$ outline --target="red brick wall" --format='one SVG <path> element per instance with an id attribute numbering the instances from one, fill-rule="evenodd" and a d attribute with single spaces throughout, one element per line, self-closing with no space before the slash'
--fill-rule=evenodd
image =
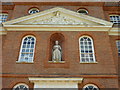
<path id="1" fill-rule="evenodd" d="M 28 12 L 28 11 L 31 7 L 35 7 L 39 8 L 40 12 L 41 11 L 49 9 L 56 7 L 62 7 L 67 9 L 70 10 L 77 12 L 78 9 L 81 8 L 86 8 L 84 9 L 88 10 L 89 14 L 88 12 L 88 15 L 92 15 L 91 16 L 104 19 L 104 17 L 103 8 L 98 6 L 46 6 L 32 5 L 16 5 L 13 12 L 14 13 L 16 14 L 13 14 L 12 20 L 13 19 L 24 16 L 29 15 Z M 96 11 L 100 10 L 99 11 L 99 12 Z"/>
<path id="2" fill-rule="evenodd" d="M 50 53 L 48 53 L 49 51 L 50 36 L 57 32 L 8 32 L 6 36 L 6 38 L 3 43 L 4 44 L 3 49 L 3 73 L 22 73 L 35 74 L 40 73 L 53 74 L 57 73 L 56 74 L 62 73 L 60 74 L 71 74 L 74 70 L 74 74 L 82 74 L 86 73 L 91 74 L 115 74 L 116 72 L 113 57 L 110 43 L 110 40 L 107 32 L 58 32 L 62 34 L 63 34 L 65 38 L 65 43 L 64 41 L 65 46 L 64 50 L 65 54 L 65 63 L 61 64 L 54 64 L 48 63 L 49 59 L 48 57 Z M 16 64 L 16 62 L 18 59 L 21 42 L 22 38 L 26 35 L 28 35 L 31 34 L 35 36 L 37 41 L 36 43 L 34 60 L 34 64 Z M 96 60 L 99 63 L 97 64 L 80 64 L 79 49 L 79 45 L 78 41 L 80 36 L 84 35 L 84 34 L 92 37 L 94 41 L 95 54 Z M 53 68 L 55 67 L 64 67 L 62 68 Z M 102 38 L 103 36 L 104 38 L 104 39 Z M 48 67 L 50 66 L 51 68 Z M 64 68 L 65 67 L 67 68 Z"/>
<path id="3" fill-rule="evenodd" d="M 114 90 L 116 89 L 114 88 L 118 88 L 118 84 L 117 79 L 114 79 L 110 78 L 112 79 L 108 78 L 85 78 L 83 82 L 80 84 L 79 83 L 79 88 L 83 88 L 85 85 L 89 84 L 93 84 L 97 86 L 99 88 L 104 89 L 102 90 L 106 89 L 106 90 L 110 88 Z"/>
<path id="4" fill-rule="evenodd" d="M 84 78 L 83 82 L 78 84 L 79 86 L 79 88 L 83 88 L 86 84 L 93 84 L 97 86 L 99 88 L 118 88 L 118 84 L 117 79 L 114 79 L 110 78 L 112 79 L 108 78 Z M 3 88 L 13 88 L 16 84 L 20 83 L 24 83 L 28 85 L 30 87 L 28 88 L 33 88 L 34 84 L 29 81 L 28 78 L 14 78 L 10 77 L 12 78 L 3 78 L 3 86 L 2 84 Z"/>
<path id="5" fill-rule="evenodd" d="M 110 21 L 109 15 L 115 15 L 113 14 L 117 15 L 120 15 L 120 11 L 119 13 L 120 7 L 105 7 L 103 8 L 104 10 L 104 15 L 106 20 L 109 21 Z"/>
<path id="6" fill-rule="evenodd" d="M 10 78 L 2 78 L 2 87 L 5 88 L 13 88 L 16 84 L 23 83 L 27 84 L 29 87 L 30 88 L 34 88 L 34 84 L 33 83 L 29 83 L 31 82 L 27 79 L 29 78 L 16 78 L 10 77 L 12 78 L 8 77 Z M 13 89 L 9 89 L 7 90 L 11 90 Z"/>
<path id="7" fill-rule="evenodd" d="M 8 75 L 3 78 L 3 87 L 11 88 L 16 84 L 20 82 L 24 82 L 30 86 L 31 87 L 33 87 L 33 84 L 29 82 L 28 77 L 33 76 L 38 76 L 42 75 L 44 76 L 49 75 L 53 76 L 56 75 L 64 77 L 64 75 L 69 75 L 66 77 L 69 77 L 73 75 L 83 75 L 78 77 L 83 77 L 85 78 L 84 79 L 83 83 L 79 85 L 80 88 L 84 86 L 85 84 L 90 83 L 96 84 L 98 87 L 105 88 L 118 88 L 118 82 L 117 77 L 112 78 L 108 78 L 106 79 L 101 77 L 101 75 L 106 75 L 106 77 L 113 76 L 118 73 L 119 68 L 118 63 L 119 58 L 117 56 L 117 52 L 115 40 L 119 37 L 115 36 L 109 36 L 107 32 L 8 32 L 6 36 L 5 34 L 2 39 L 3 50 L 2 51 L 3 56 L 2 61 L 3 75 Z M 33 35 L 35 36 L 37 41 L 35 50 L 34 63 L 32 64 L 19 64 L 15 62 L 18 60 L 19 54 L 22 38 L 27 35 Z M 99 63 L 95 64 L 80 64 L 79 48 L 79 37 L 83 35 L 88 35 L 92 37 L 94 41 L 95 55 L 96 61 Z M 64 45 L 64 57 L 65 63 L 49 63 L 50 49 L 50 37 L 55 33 L 61 33 L 65 38 Z M 97 6 L 97 5 L 93 6 L 89 5 L 86 5 L 82 4 L 84 5 L 80 5 L 74 6 L 76 5 L 72 5 L 60 6 L 74 11 L 76 11 L 80 8 L 85 8 L 87 9 L 89 13 L 88 15 L 99 18 L 108 20 L 109 22 L 109 14 L 111 13 L 115 13 L 119 14 L 117 10 L 118 9 L 104 8 L 103 8 L 102 4 Z M 28 12 L 29 8 L 34 7 L 38 7 L 41 11 L 55 7 L 57 6 L 55 5 L 46 5 L 48 6 L 43 5 L 39 5 L 35 4 L 37 5 L 17 5 L 13 7 L 15 8 L 9 9 L 6 7 L 3 8 L 3 12 L 7 12 L 9 14 L 8 19 L 8 20 L 13 19 L 24 16 L 29 15 Z M 84 77 L 84 75 L 98 75 L 99 78 L 92 77 L 92 78 Z"/>
<path id="8" fill-rule="evenodd" d="M 33 7 L 36 7 L 41 11 L 56 7 L 62 7 L 76 12 L 79 8 L 82 8 L 88 10 L 89 14 L 88 12 L 88 15 L 98 18 L 104 19 L 108 21 L 109 21 L 109 15 L 114 14 L 120 14 L 119 10 L 120 8 L 120 7 L 114 6 L 104 6 L 104 4 L 102 1 L 101 3 L 99 2 L 95 3 L 94 1 L 94 3 L 90 2 L 89 3 L 81 2 L 77 3 L 71 2 L 72 3 L 68 2 L 70 3 L 66 2 L 57 4 L 59 3 L 33 3 L 35 2 L 29 3 L 27 3 L 23 2 L 25 3 L 20 2 L 22 3 L 16 2 L 18 3 L 14 3 L 14 5 L 3 5 L 2 8 L 2 12 L 5 12 L 9 14 L 8 19 L 8 20 L 17 18 L 22 17 L 28 15 L 29 15 L 28 12 L 29 9 Z"/>
<path id="9" fill-rule="evenodd" d="M 76 5 L 77 6 L 69 4 L 65 6 L 66 5 L 62 5 L 60 6 L 56 4 L 57 5 L 50 5 L 52 4 L 46 5 L 31 4 L 30 5 L 28 4 L 23 5 L 25 4 L 16 4 L 13 9 L 13 4 L 11 7 L 12 7 L 12 11 L 10 7 L 10 6 L 5 6 L 4 4 L 3 8 L 3 12 L 7 12 L 9 15 L 8 20 L 17 18 L 22 17 L 28 15 L 29 15 L 28 12 L 28 10 L 32 7 L 36 7 L 41 11 L 49 9 L 56 7 L 61 7 L 77 12 L 78 9 L 81 8 L 88 10 L 88 15 L 98 18 L 104 19 L 109 21 L 109 14 L 114 13 L 115 13 L 119 14 L 118 9 L 118 7 L 111 7 L 106 9 L 106 7 L 104 8 L 102 4 L 100 5 L 96 5 L 98 4 L 94 5 L 89 4 L 87 5 L 84 4 Z M 116 8 L 113 10 L 111 9 Z M 99 9 L 99 13 L 98 11 Z"/>
<path id="10" fill-rule="evenodd" d="M 120 71 L 119 72 L 118 70 L 120 70 L 120 66 L 118 69 L 118 62 L 119 64 L 120 62 L 119 63 L 120 58 L 118 55 L 118 49 L 117 51 L 116 41 L 119 40 L 120 40 L 120 36 L 112 36 L 111 34 L 110 39 L 110 41 L 113 55 L 114 60 L 116 68 L 117 68 L 117 70 L 119 73 Z"/>
<path id="11" fill-rule="evenodd" d="M 117 71 L 119 76 L 119 88 L 120 86 L 120 56 L 118 56 L 118 52 L 116 44 L 116 40 L 120 40 L 120 36 L 110 36 L 110 41 L 113 55 L 116 68 Z"/>

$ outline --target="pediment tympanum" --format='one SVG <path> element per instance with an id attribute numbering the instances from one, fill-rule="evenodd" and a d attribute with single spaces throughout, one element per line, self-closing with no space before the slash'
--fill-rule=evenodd
<path id="1" fill-rule="evenodd" d="M 69 24 L 74 25 L 82 25 L 80 24 L 85 25 L 86 25 L 88 24 L 82 21 L 78 20 L 76 20 L 74 19 L 61 14 L 61 12 L 57 11 L 52 13 L 54 14 L 48 17 L 40 18 L 39 18 L 36 20 L 32 20 L 28 22 L 22 22 L 18 24 L 56 24 L 60 25 L 58 24 L 64 25 L 65 23 L 65 25 Z"/>

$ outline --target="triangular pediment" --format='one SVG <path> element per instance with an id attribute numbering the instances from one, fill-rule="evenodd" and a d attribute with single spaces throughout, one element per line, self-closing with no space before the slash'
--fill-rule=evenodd
<path id="1" fill-rule="evenodd" d="M 41 11 L 41 12 L 26 16 L 22 17 L 3 23 L 3 25 L 72 25 L 87 26 L 112 26 L 112 23 L 109 22 L 101 19 L 96 18 L 86 15 L 80 14 L 76 12 L 62 8 L 56 7 L 57 8 L 48 9 L 50 10 Z"/>

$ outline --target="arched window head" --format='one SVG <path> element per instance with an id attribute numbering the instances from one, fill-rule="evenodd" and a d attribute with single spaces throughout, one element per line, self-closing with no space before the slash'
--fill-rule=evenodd
<path id="1" fill-rule="evenodd" d="M 83 89 L 84 90 L 99 90 L 99 89 L 96 85 L 92 84 L 88 84 L 84 86 Z"/>
<path id="2" fill-rule="evenodd" d="M 29 90 L 29 89 L 28 85 L 27 85 L 23 83 L 20 83 L 16 85 L 13 87 L 13 90 Z"/>
<path id="3" fill-rule="evenodd" d="M 22 41 L 21 46 L 19 58 L 18 62 L 33 62 L 34 54 L 35 47 L 36 39 L 34 36 L 29 35 L 25 37 L 24 37 Z"/>
<path id="4" fill-rule="evenodd" d="M 80 9 L 76 12 L 83 14 L 88 14 L 88 11 L 84 9 Z"/>
<path id="5" fill-rule="evenodd" d="M 31 8 L 28 13 L 31 14 L 38 13 L 39 11 L 39 9 L 37 8 Z"/>
<path id="6" fill-rule="evenodd" d="M 84 63 L 88 63 L 97 62 L 95 60 L 94 51 L 94 47 L 92 38 L 91 38 L 88 36 L 83 36 L 79 38 L 79 42 L 80 56 L 80 62 Z"/>
<path id="7" fill-rule="evenodd" d="M 115 24 L 120 24 L 120 15 L 110 15 L 110 22 L 111 22 Z"/>

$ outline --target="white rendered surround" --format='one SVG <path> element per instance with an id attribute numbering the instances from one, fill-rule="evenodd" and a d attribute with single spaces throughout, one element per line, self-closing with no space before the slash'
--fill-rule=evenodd
<path id="1" fill-rule="evenodd" d="M 34 88 L 76 88 L 76 90 L 78 89 L 78 83 L 81 83 L 83 79 L 84 78 L 29 78 L 29 79 L 33 84 L 34 82 Z"/>

